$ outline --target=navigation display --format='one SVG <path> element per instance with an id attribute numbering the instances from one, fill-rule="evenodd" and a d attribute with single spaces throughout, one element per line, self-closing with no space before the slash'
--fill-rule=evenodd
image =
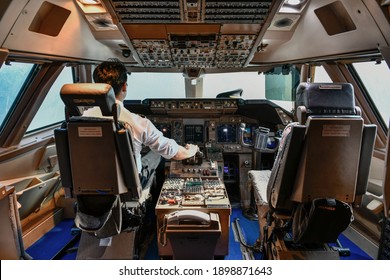
<path id="1" fill-rule="evenodd" d="M 233 124 L 221 124 L 217 126 L 217 142 L 220 143 L 237 143 L 237 125 Z"/>

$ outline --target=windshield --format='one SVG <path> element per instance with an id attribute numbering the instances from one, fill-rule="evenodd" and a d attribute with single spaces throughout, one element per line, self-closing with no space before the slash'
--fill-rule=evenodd
<path id="1" fill-rule="evenodd" d="M 200 78 L 194 79 L 187 85 L 195 88 L 197 97 L 206 98 L 215 98 L 219 93 L 242 89 L 242 93 L 241 98 L 246 99 L 266 99 L 266 77 L 263 73 L 251 72 L 232 72 L 234 73 L 203 74 Z M 133 72 L 128 78 L 127 100 L 140 100 L 156 98 L 186 98 L 186 88 L 185 79 L 182 73 L 145 73 Z M 292 101 L 282 101 L 270 98 L 268 99 L 289 111 L 294 107 Z M 282 86 L 286 86 L 291 92 L 291 77 L 288 75 L 283 75 L 287 80 L 286 85 L 282 84 Z"/>
<path id="2" fill-rule="evenodd" d="M 182 73 L 146 73 L 142 72 L 142 73 L 135 72 L 128 76 L 128 83 L 127 94 L 126 99 L 131 100 L 141 100 L 149 98 L 185 98 L 185 82 Z"/>
<path id="3" fill-rule="evenodd" d="M 219 93 L 233 90 L 237 89 L 241 89 L 243 90 L 241 98 L 246 99 L 265 99 L 265 79 L 263 74 L 260 75 L 256 72 L 236 72 L 234 73 L 212 74 L 205 75 L 203 79 L 203 97 L 208 98 L 215 98 Z"/>

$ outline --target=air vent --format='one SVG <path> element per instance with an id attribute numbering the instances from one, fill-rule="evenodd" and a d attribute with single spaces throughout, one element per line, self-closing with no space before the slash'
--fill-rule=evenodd
<path id="1" fill-rule="evenodd" d="M 97 31 L 116 30 L 118 30 L 118 27 L 114 24 L 110 15 L 108 14 L 86 14 L 85 16 L 87 20 L 93 28 Z"/>
<path id="2" fill-rule="evenodd" d="M 281 13 L 280 14 L 276 14 L 268 30 L 287 31 L 289 31 L 293 29 L 298 21 L 300 17 L 300 15 L 299 14 Z"/>
<path id="3" fill-rule="evenodd" d="M 293 24 L 293 20 L 289 18 L 285 17 L 285 18 L 280 19 L 277 21 L 275 21 L 274 26 L 279 27 L 277 28 L 282 28 L 291 26 Z"/>

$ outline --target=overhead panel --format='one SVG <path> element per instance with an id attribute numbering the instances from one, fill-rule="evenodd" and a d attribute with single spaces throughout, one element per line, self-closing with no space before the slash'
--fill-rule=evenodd
<path id="1" fill-rule="evenodd" d="M 123 24 L 130 23 L 181 23 L 180 0 L 156 1 L 124 1 L 112 0 L 112 1 L 116 14 Z"/>
<path id="2" fill-rule="evenodd" d="M 217 49 L 216 64 L 218 68 L 228 68 L 243 67 L 248 56 L 252 48 L 257 37 L 257 35 L 221 35 Z"/>
<path id="3" fill-rule="evenodd" d="M 217 42 L 218 38 L 217 34 L 182 35 L 173 35 L 173 33 L 170 37 L 170 45 L 172 56 L 173 62 L 175 66 L 181 66 L 193 68 L 202 68 L 215 67 L 215 58 Z"/>
<path id="4" fill-rule="evenodd" d="M 133 39 L 132 42 L 133 46 L 137 52 L 142 62 L 145 67 L 173 67 L 174 65 L 172 60 L 171 51 L 167 40 L 141 40 Z"/>
<path id="5" fill-rule="evenodd" d="M 257 48 L 256 42 L 273 5 L 278 1 L 268 0 L 258 1 L 248 0 L 244 1 L 194 0 L 148 1 L 126 1 L 110 0 L 111 5 L 126 34 L 137 53 L 144 67 L 212 68 L 234 68 L 244 66 L 253 48 Z"/>
<path id="6" fill-rule="evenodd" d="M 251 0 L 243 1 L 209 1 L 205 0 L 205 9 L 204 22 L 234 23 L 242 24 L 245 23 L 254 23 L 263 24 L 268 15 L 269 10 L 273 0 L 265 1 L 255 1 Z"/>

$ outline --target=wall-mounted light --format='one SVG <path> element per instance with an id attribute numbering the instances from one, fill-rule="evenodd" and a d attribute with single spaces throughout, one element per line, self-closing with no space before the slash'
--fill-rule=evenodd
<path id="1" fill-rule="evenodd" d="M 100 0 L 76 0 L 82 4 L 87 5 L 94 5 L 101 4 Z"/>
<path id="2" fill-rule="evenodd" d="M 285 0 L 279 12 L 282 13 L 301 13 L 304 8 L 309 1 L 310 0 Z"/>
<path id="3" fill-rule="evenodd" d="M 107 11 L 103 5 L 102 4 L 100 0 L 77 0 L 76 2 L 81 9 L 85 14 L 106 13 Z"/>
<path id="4" fill-rule="evenodd" d="M 294 6 L 299 5 L 306 1 L 307 0 L 285 0 L 284 3 L 285 4 Z"/>

